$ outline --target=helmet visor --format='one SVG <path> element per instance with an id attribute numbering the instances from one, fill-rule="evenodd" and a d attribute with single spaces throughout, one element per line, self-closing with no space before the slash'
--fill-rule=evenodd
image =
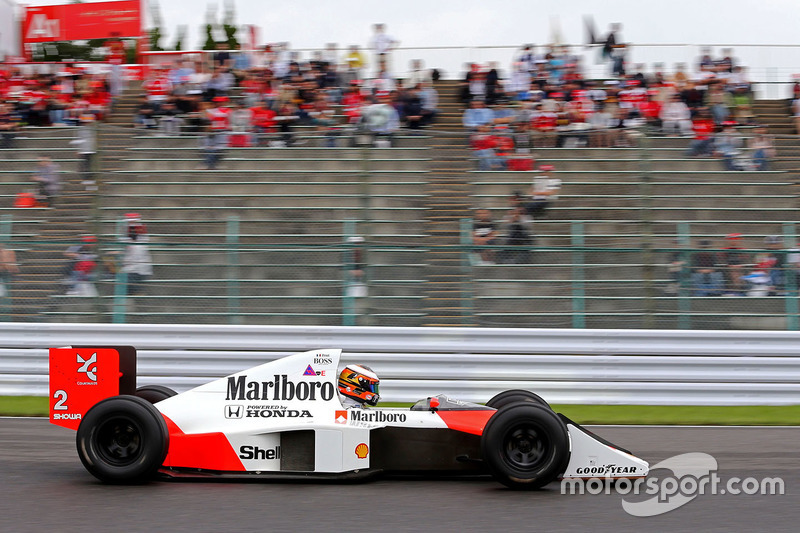
<path id="1" fill-rule="evenodd" d="M 366 392 L 370 392 L 375 394 L 379 394 L 379 383 L 369 379 L 362 377 L 358 377 L 359 388 Z"/>

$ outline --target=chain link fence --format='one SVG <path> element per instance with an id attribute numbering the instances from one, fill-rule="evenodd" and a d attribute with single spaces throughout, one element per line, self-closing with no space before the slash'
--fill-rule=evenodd
<path id="1" fill-rule="evenodd" d="M 193 135 L 153 135 L 120 127 L 98 125 L 98 156 L 87 162 L 73 144 L 75 128 L 32 128 L 21 131 L 0 162 L 4 205 L 0 212 L 0 233 L 5 251 L 0 318 L 10 321 L 275 324 L 416 326 L 448 323 L 500 327 L 798 329 L 795 177 L 800 159 L 795 136 L 774 136 L 778 153 L 766 171 L 727 171 L 719 158 L 687 158 L 689 139 L 626 134 L 624 139 L 593 139 L 587 131 L 534 137 L 528 152 L 512 152 L 488 169 L 470 147 L 467 135 L 426 131 L 424 136 L 399 134 L 389 147 L 376 148 L 341 134 L 333 148 L 315 128 L 296 129 L 296 147 L 260 146 L 226 149 L 217 170 L 198 170 L 203 160 L 201 139 Z M 42 202 L 39 183 L 31 180 L 45 154 L 58 166 L 61 187 L 48 206 L 13 207 L 23 192 Z M 480 207 L 487 211 L 497 239 L 492 244 L 475 244 L 473 218 Z M 512 241 L 514 201 L 523 205 L 526 239 Z M 545 206 L 527 206 L 543 186 L 552 188 Z M 129 238 L 134 212 L 146 229 L 135 242 Z M 134 268 L 137 256 L 152 264 L 152 275 Z M 516 170 L 509 168 L 510 160 L 530 160 Z"/>

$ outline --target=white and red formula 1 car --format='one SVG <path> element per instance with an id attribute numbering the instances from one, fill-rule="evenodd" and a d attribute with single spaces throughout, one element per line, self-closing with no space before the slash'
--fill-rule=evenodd
<path id="1" fill-rule="evenodd" d="M 609 443 L 552 410 L 545 401 L 528 391 L 508 391 L 498 394 L 484 406 L 438 395 L 421 400 L 410 408 L 348 408 L 343 405 L 336 387 L 341 349 L 327 349 L 299 353 L 224 377 L 180 394 L 161 386 L 136 387 L 136 350 L 131 347 L 71 347 L 50 349 L 50 403 L 51 423 L 77 430 L 77 451 L 86 469 L 102 481 L 113 483 L 139 483 L 161 475 L 169 477 L 245 477 L 323 479 L 360 479 L 382 473 L 468 475 L 489 474 L 510 488 L 537 489 L 559 478 L 640 478 L 648 475 L 648 463 Z"/>

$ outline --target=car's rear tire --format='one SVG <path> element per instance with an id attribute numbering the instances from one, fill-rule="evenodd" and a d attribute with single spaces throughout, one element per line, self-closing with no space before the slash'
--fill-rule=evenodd
<path id="1" fill-rule="evenodd" d="M 153 404 L 176 395 L 177 393 L 173 390 L 165 386 L 157 385 L 147 385 L 136 388 L 135 396 L 142 398 Z"/>
<path id="2" fill-rule="evenodd" d="M 540 405 L 525 401 L 507 405 L 498 410 L 489 420 L 480 439 L 483 458 L 494 478 L 509 488 L 527 490 L 538 489 L 555 480 L 566 468 L 570 455 L 570 446 L 567 428 L 553 411 Z"/>
<path id="3" fill-rule="evenodd" d="M 529 402 L 537 404 L 552 410 L 550 406 L 545 400 L 535 393 L 526 390 L 517 389 L 513 390 L 508 390 L 500 393 L 491 398 L 485 405 L 492 408 L 499 409 L 504 406 L 519 402 Z"/>
<path id="4" fill-rule="evenodd" d="M 129 484 L 145 482 L 153 478 L 166 456 L 169 445 L 169 433 L 165 420 L 159 411 L 147 400 L 135 396 L 123 395 L 105 399 L 93 406 L 84 416 L 78 428 L 76 442 L 78 454 L 83 464 L 90 473 L 102 481 L 109 483 Z"/>

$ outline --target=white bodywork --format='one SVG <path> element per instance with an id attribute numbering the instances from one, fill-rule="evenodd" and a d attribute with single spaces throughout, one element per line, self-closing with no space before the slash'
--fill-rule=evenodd
<path id="1" fill-rule="evenodd" d="M 300 353 L 227 376 L 157 403 L 156 407 L 186 435 L 222 433 L 239 458 L 245 471 L 252 472 L 281 471 L 281 433 L 312 429 L 314 433 L 314 473 L 340 473 L 358 471 L 370 468 L 370 431 L 383 427 L 428 428 L 448 429 L 444 413 L 396 408 L 345 408 L 336 389 L 341 349 L 327 349 Z M 571 446 L 571 458 L 563 477 L 641 477 L 647 474 L 648 466 L 645 461 L 603 444 L 572 424 L 567 423 Z"/>

